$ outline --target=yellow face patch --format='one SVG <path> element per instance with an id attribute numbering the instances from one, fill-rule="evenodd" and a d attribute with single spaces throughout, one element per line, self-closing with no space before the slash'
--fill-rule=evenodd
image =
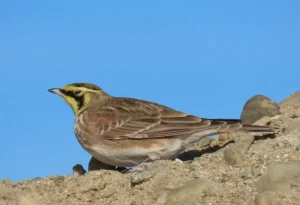
<path id="1" fill-rule="evenodd" d="M 73 111 L 76 116 L 78 115 L 87 108 L 91 101 L 91 95 L 89 94 L 94 93 L 99 91 L 97 90 L 91 89 L 84 87 L 79 87 L 71 85 L 68 85 L 59 89 L 58 88 L 59 95 L 69 104 Z"/>

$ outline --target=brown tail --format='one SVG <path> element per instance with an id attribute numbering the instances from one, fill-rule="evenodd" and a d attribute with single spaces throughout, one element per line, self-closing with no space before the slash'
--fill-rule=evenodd
<path id="1" fill-rule="evenodd" d="M 275 130 L 275 128 L 274 127 L 266 126 L 255 125 L 243 124 L 241 120 L 237 119 L 207 119 L 210 120 L 212 125 L 223 125 L 221 126 L 220 127 L 220 132 L 233 132 L 238 131 L 255 132 L 274 132 Z"/>

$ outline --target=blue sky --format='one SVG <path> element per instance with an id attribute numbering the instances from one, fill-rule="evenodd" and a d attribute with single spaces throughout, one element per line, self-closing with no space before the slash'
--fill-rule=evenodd
<path id="1" fill-rule="evenodd" d="M 243 106 L 247 99 L 256 94 L 263 94 L 279 102 L 299 88 L 300 64 L 300 12 L 300 1 L 257 1 L 187 1 L 111 1 L 35 1 L 0 1 L 0 93 L 1 121 L 0 178 L 8 178 L 15 181 L 27 178 L 48 176 L 56 174 L 70 174 L 74 165 L 80 162 L 86 169 L 90 156 L 79 145 L 73 133 L 73 113 L 66 103 L 59 97 L 47 92 L 49 88 L 62 86 L 74 82 L 88 82 L 95 83 L 112 95 L 138 98 L 157 102 L 191 114 L 212 118 L 239 118 Z"/>

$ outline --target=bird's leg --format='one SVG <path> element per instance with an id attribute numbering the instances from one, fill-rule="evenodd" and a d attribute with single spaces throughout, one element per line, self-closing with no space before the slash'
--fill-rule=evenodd
<path id="1" fill-rule="evenodd" d="M 118 171 L 121 172 L 119 173 L 125 174 L 131 171 L 132 169 L 132 167 L 126 167 L 123 169 Z"/>

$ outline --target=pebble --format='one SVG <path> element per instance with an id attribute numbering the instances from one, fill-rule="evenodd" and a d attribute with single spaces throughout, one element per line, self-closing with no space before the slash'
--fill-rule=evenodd
<path id="1" fill-rule="evenodd" d="M 230 174 L 224 173 L 226 174 L 222 174 L 222 177 L 221 182 L 224 183 L 228 181 L 232 178 L 232 175 Z"/>
<path id="2" fill-rule="evenodd" d="M 201 148 L 209 146 L 210 142 L 211 144 L 212 138 L 207 137 L 205 138 L 204 138 L 198 141 L 197 144 L 198 147 Z"/>
<path id="3" fill-rule="evenodd" d="M 297 156 L 293 155 L 289 155 L 288 157 L 288 161 L 295 161 L 299 158 Z"/>
<path id="4" fill-rule="evenodd" d="M 298 157 L 292 154 L 285 154 L 282 156 L 282 160 L 286 162 L 291 161 L 295 161 L 299 158 Z"/>
<path id="5" fill-rule="evenodd" d="M 224 142 L 224 141 L 228 141 L 229 139 L 229 134 L 227 133 L 223 133 L 219 135 L 219 141 Z"/>
<path id="6" fill-rule="evenodd" d="M 252 177 L 252 168 L 250 167 L 244 167 L 241 171 L 241 177 L 245 179 L 248 179 Z"/>
<path id="7" fill-rule="evenodd" d="M 132 184 L 138 184 L 147 181 L 151 178 L 157 173 L 164 167 L 163 164 L 164 162 L 159 160 L 157 161 L 156 161 L 148 163 L 144 163 L 134 167 L 130 170 L 131 174 L 130 181 Z"/>
<path id="8" fill-rule="evenodd" d="M 73 166 L 72 171 L 73 169 L 73 176 L 80 176 L 85 174 L 86 172 L 86 171 L 81 164 L 75 164 L 77 165 Z"/>

